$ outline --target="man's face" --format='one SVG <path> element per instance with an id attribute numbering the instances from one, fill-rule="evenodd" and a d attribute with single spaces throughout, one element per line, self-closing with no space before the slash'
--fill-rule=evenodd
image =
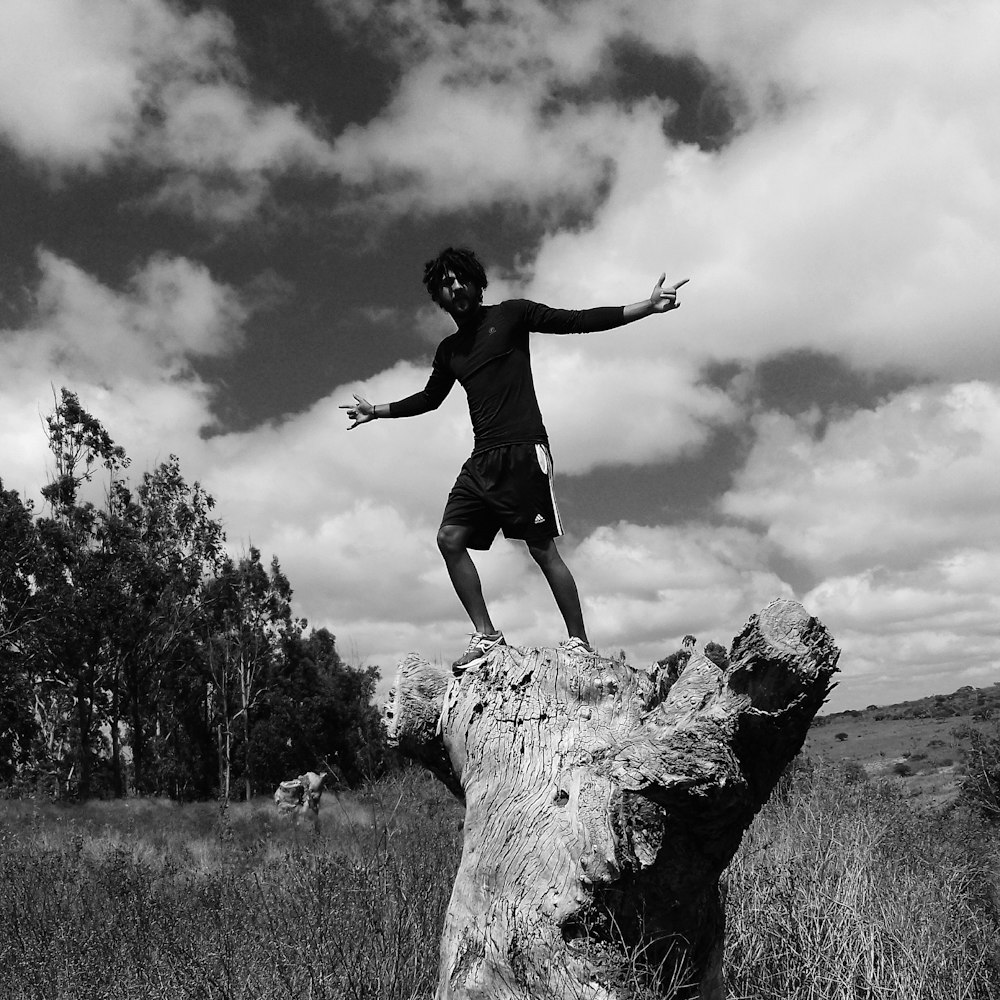
<path id="1" fill-rule="evenodd" d="M 458 322 L 472 314 L 479 306 L 482 296 L 482 290 L 474 283 L 470 281 L 464 281 L 449 270 L 445 274 L 438 290 L 438 301 L 442 308 L 446 311 Z"/>

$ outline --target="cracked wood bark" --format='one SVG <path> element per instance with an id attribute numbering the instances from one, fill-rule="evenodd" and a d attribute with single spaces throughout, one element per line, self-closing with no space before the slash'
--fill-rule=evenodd
<path id="1" fill-rule="evenodd" d="M 654 669 L 635 669 L 620 660 L 567 654 L 557 649 L 498 648 L 480 667 L 458 678 L 412 654 L 401 663 L 386 713 L 391 741 L 437 774 L 466 804 L 464 848 L 444 926 L 437 1000 L 526 1000 L 539 997 L 623 1000 L 634 995 L 633 958 L 654 971 L 654 987 L 664 995 L 681 975 L 704 1000 L 721 999 L 724 904 L 721 877 L 749 824 L 804 741 L 810 722 L 829 692 L 839 653 L 823 625 L 792 601 L 775 601 L 748 622 L 726 655 L 695 653 L 678 681 L 665 692 Z"/>

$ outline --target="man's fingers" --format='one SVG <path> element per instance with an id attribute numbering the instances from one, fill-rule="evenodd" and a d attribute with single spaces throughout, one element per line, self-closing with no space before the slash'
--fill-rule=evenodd
<path id="1" fill-rule="evenodd" d="M 354 422 L 348 426 L 347 430 L 351 430 L 359 426 L 362 417 L 367 416 L 360 409 L 360 405 L 365 402 L 364 398 L 355 393 L 353 395 L 356 402 L 353 404 L 340 404 L 339 408 L 351 411 L 346 415 Z"/>
<path id="2" fill-rule="evenodd" d="M 356 401 L 354 404 L 340 404 L 339 408 L 350 411 L 346 414 L 353 422 L 345 429 L 352 430 L 359 426 L 362 421 L 361 418 L 366 415 L 360 411 L 360 405 L 363 401 L 363 398 L 357 394 L 353 394 Z"/>
<path id="3" fill-rule="evenodd" d="M 675 284 L 671 287 L 673 291 L 676 291 L 691 279 L 685 278 Z"/>

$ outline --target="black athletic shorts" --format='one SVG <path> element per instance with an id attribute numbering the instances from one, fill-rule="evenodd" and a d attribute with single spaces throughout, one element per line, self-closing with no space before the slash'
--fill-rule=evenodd
<path id="1" fill-rule="evenodd" d="M 493 448 L 473 455 L 465 462 L 448 497 L 441 524 L 473 527 L 468 546 L 474 549 L 488 550 L 500 529 L 507 538 L 532 541 L 558 537 L 563 531 L 553 488 L 553 466 L 548 447 L 543 444 L 514 444 Z"/>

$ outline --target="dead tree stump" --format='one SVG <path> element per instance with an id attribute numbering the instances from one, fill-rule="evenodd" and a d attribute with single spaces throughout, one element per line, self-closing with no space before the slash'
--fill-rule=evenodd
<path id="1" fill-rule="evenodd" d="M 437 1000 L 525 1000 L 548 997 L 623 1000 L 635 994 L 635 959 L 653 974 L 653 987 L 665 995 L 680 977 L 693 984 L 689 995 L 721 999 L 724 903 L 720 879 L 751 821 L 802 744 L 811 721 L 829 692 L 839 653 L 823 625 L 792 601 L 773 601 L 735 637 L 728 657 L 695 652 L 679 679 L 662 698 L 655 667 L 637 670 L 620 660 L 567 654 L 559 650 L 500 647 L 479 667 L 458 677 L 413 655 L 402 661 L 386 712 L 391 741 L 437 774 L 466 805 L 464 848 L 444 927 Z"/>

